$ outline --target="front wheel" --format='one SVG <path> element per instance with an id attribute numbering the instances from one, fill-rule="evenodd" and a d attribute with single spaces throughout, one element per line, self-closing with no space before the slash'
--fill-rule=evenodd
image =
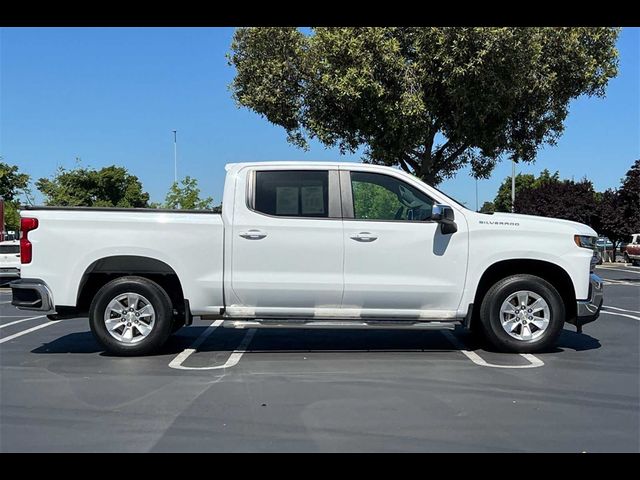
<path id="1" fill-rule="evenodd" d="M 518 274 L 500 280 L 489 289 L 482 302 L 480 312 L 480 319 L 484 334 L 493 346 L 502 351 L 522 353 L 534 352 L 547 349 L 555 344 L 564 324 L 565 316 L 564 304 L 560 295 L 553 285 L 540 277 L 524 274 Z"/>
<path id="2" fill-rule="evenodd" d="M 143 277 L 128 276 L 118 278 L 106 284 L 98 291 L 91 304 L 89 317 L 91 330 L 98 341 L 107 351 L 114 354 L 132 356 L 149 354 L 161 347 L 171 333 L 173 314 L 171 301 L 168 295 L 157 283 Z"/>

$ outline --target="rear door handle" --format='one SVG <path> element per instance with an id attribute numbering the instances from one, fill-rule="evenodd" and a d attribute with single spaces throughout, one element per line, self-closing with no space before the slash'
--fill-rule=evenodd
<path id="1" fill-rule="evenodd" d="M 375 241 L 378 237 L 369 232 L 361 232 L 350 236 L 351 239 L 362 242 L 371 242 Z"/>
<path id="2" fill-rule="evenodd" d="M 242 238 L 254 240 L 261 239 L 265 238 L 267 235 L 266 233 L 256 229 L 252 229 L 247 231 L 239 234 Z"/>

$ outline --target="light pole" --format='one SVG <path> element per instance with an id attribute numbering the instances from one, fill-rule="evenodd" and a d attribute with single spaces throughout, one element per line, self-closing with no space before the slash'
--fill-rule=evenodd
<path id="1" fill-rule="evenodd" d="M 476 212 L 480 211 L 478 209 L 478 179 L 476 175 L 475 180 L 475 194 Z"/>
<path id="2" fill-rule="evenodd" d="M 512 199 L 511 206 L 511 210 L 512 214 L 514 212 L 515 194 L 515 162 L 516 161 L 512 160 L 512 184 L 511 201 Z"/>
<path id="3" fill-rule="evenodd" d="M 177 130 L 173 130 L 174 138 L 174 183 L 178 184 L 177 183 Z"/>

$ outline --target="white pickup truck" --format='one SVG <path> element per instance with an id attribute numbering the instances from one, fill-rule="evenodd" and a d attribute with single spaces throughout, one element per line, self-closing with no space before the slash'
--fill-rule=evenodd
<path id="1" fill-rule="evenodd" d="M 438 190 L 397 169 L 363 164 L 333 163 L 273 162 L 228 164 L 221 213 L 165 210 L 37 207 L 22 209 L 22 279 L 12 283 L 13 305 L 23 309 L 46 312 L 51 320 L 88 315 L 92 332 L 103 347 L 114 354 L 143 355 L 158 349 L 173 331 L 192 322 L 192 317 L 223 320 L 225 328 L 312 328 L 453 329 L 457 324 L 477 331 L 502 351 L 533 352 L 553 346 L 566 320 L 580 328 L 598 317 L 603 298 L 601 281 L 593 272 L 596 232 L 586 225 L 557 219 L 501 213 L 489 215 L 472 212 Z"/>

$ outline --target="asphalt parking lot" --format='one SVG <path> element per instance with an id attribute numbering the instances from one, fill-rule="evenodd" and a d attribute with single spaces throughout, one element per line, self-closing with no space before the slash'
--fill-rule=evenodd
<path id="1" fill-rule="evenodd" d="M 140 358 L 111 357 L 103 353 L 91 335 L 86 318 L 54 322 L 11 307 L 8 289 L 0 290 L 0 451 L 99 451 L 128 452 L 193 451 L 425 451 L 573 452 L 640 451 L 640 267 L 605 266 L 596 269 L 605 280 L 605 307 L 600 318 L 578 334 L 567 325 L 555 350 L 533 355 L 500 354 L 482 349 L 464 332 L 237 330 L 217 328 L 215 323 L 195 320 L 194 326 L 181 329 L 158 355 Z"/>

